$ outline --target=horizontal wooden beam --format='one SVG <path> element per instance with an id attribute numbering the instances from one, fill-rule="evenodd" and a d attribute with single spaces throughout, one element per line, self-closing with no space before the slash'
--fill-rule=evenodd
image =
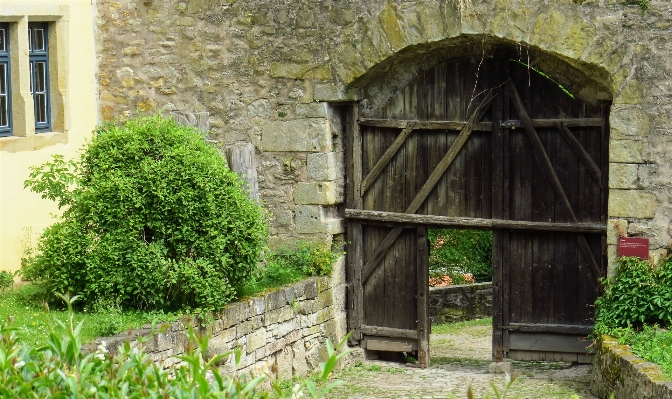
<path id="1" fill-rule="evenodd" d="M 528 332 L 540 332 L 577 335 L 588 335 L 592 333 L 593 329 L 593 325 L 576 325 L 554 324 L 543 324 L 521 323 L 511 323 L 507 326 L 501 326 L 500 329 L 513 331 Z"/>
<path id="2" fill-rule="evenodd" d="M 415 124 L 414 128 L 417 130 L 454 130 L 459 131 L 466 125 L 467 121 L 428 121 L 406 120 L 363 118 L 358 121 L 360 125 L 376 127 L 393 128 L 404 129 L 410 122 Z M 559 124 L 568 127 L 601 127 L 603 123 L 602 118 L 569 118 L 567 119 L 532 119 L 531 121 L 533 126 L 539 128 L 554 128 Z M 492 131 L 492 122 L 481 122 L 474 124 L 473 131 Z"/>
<path id="3" fill-rule="evenodd" d="M 394 328 L 373 326 L 366 325 L 362 325 L 359 330 L 362 334 L 374 336 L 380 336 L 397 338 L 418 339 L 418 334 L 417 330 L 410 330 Z"/>
<path id="4" fill-rule="evenodd" d="M 591 233 L 601 233 L 606 232 L 606 224 L 587 222 L 565 223 L 537 222 L 461 217 L 456 217 L 429 215 L 423 215 L 366 210 L 346 209 L 345 214 L 346 218 L 366 221 L 409 224 L 414 225 L 441 226 L 462 228 L 483 229 L 500 229 L 546 231 L 574 232 Z"/>
<path id="5" fill-rule="evenodd" d="M 582 339 L 578 336 L 566 335 L 561 335 L 549 333 L 523 333 L 515 332 L 510 332 L 509 345 L 509 350 L 542 351 L 549 352 L 588 353 L 587 347 L 591 345 L 591 341 L 587 339 Z"/>

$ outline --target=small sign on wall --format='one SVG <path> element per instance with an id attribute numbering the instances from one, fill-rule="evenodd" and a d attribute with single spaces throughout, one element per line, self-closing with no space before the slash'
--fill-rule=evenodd
<path id="1" fill-rule="evenodd" d="M 618 241 L 617 257 L 627 256 L 628 257 L 639 257 L 640 259 L 647 260 L 649 259 L 649 238 L 620 237 Z"/>

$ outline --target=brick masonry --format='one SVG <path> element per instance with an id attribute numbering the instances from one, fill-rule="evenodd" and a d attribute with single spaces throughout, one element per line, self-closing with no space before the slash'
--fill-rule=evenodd
<path id="1" fill-rule="evenodd" d="M 601 399 L 608 399 L 613 392 L 615 399 L 672 399 L 672 381 L 663 375 L 658 365 L 644 361 L 633 354 L 629 346 L 625 345 L 619 345 L 615 338 L 603 335 L 600 340 L 596 343 L 597 349 L 594 360 L 594 365 L 591 384 L 591 392 Z"/>
<path id="2" fill-rule="evenodd" d="M 306 375 L 327 358 L 325 341 L 328 337 L 336 344 L 346 335 L 345 303 L 345 285 L 335 276 L 313 278 L 280 288 L 264 295 L 229 304 L 225 309 L 213 315 L 215 321 L 200 330 L 211 335 L 207 355 L 211 357 L 239 348 L 242 352 L 239 372 L 246 372 L 264 364 L 270 365 L 271 372 L 278 378 L 289 379 Z M 182 354 L 187 343 L 187 321 L 180 321 L 171 324 L 164 332 L 152 334 L 149 328 L 140 329 L 116 336 L 100 338 L 84 347 L 85 352 L 95 351 L 100 341 L 105 341 L 111 353 L 115 353 L 118 347 L 129 340 L 132 346 L 140 345 L 137 336 L 151 337 L 142 345 L 151 359 L 165 368 L 177 365 L 180 361 L 175 357 Z M 233 371 L 231 356 L 220 365 L 223 371 Z"/>

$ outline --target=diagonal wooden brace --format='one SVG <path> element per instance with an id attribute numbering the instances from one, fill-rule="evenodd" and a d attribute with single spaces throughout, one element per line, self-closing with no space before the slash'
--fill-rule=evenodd
<path id="1" fill-rule="evenodd" d="M 475 125 L 484 115 L 495 96 L 491 89 L 474 112 L 453 143 L 446 154 L 433 171 L 426 182 L 412 201 L 404 213 L 415 213 L 426 199 L 434 188 L 442 176 L 449 167 L 471 134 Z M 404 229 L 404 225 L 400 225 L 394 227 L 377 247 L 369 260 L 367 261 L 362 270 L 362 283 L 367 280 L 378 265 L 382 260 L 389 249 Z"/>
<path id="2" fill-rule="evenodd" d="M 518 113 L 527 135 L 532 145 L 535 158 L 541 169 L 551 184 L 556 194 L 559 198 L 559 202 L 567 218 L 570 222 L 575 223 L 578 221 L 570 203 L 561 184 L 539 137 L 531 122 L 530 118 L 518 93 L 513 83 L 510 80 L 506 83 L 510 98 L 515 108 Z M 579 248 L 588 262 L 595 281 L 601 277 L 600 269 L 591 251 L 584 234 L 577 234 L 577 241 Z"/>

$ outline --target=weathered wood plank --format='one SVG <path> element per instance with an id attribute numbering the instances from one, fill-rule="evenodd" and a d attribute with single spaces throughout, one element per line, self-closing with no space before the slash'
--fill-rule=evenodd
<path id="1" fill-rule="evenodd" d="M 504 330 L 526 332 L 534 332 L 557 333 L 561 334 L 588 335 L 593 331 L 593 325 L 577 325 L 555 324 L 529 323 L 509 323 L 511 324 L 501 326 L 500 329 Z"/>
<path id="2" fill-rule="evenodd" d="M 570 146 L 580 160 L 596 180 L 599 186 L 602 187 L 601 171 L 581 144 L 567 127 L 563 124 L 559 122 L 556 126 L 561 135 Z"/>
<path id="3" fill-rule="evenodd" d="M 461 130 L 469 122 L 463 121 L 427 121 L 371 118 L 363 118 L 359 120 L 359 124 L 365 126 L 392 128 L 397 128 L 402 129 L 410 123 L 414 123 L 417 130 Z M 569 118 L 565 119 L 531 119 L 533 126 L 537 128 L 551 128 L 560 123 L 567 127 L 600 127 L 602 124 L 602 118 Z M 492 122 L 478 122 L 473 126 L 473 131 L 493 131 Z"/>
<path id="4" fill-rule="evenodd" d="M 367 335 L 400 338 L 417 339 L 418 335 L 417 330 L 410 330 L 394 328 L 376 326 L 366 325 L 361 325 L 360 330 L 363 334 Z"/>
<path id="5" fill-rule="evenodd" d="M 590 222 L 560 223 L 519 221 L 476 218 L 410 214 L 404 213 L 351 209 L 345 209 L 345 218 L 350 219 L 379 222 L 398 223 L 408 225 L 422 225 L 436 227 L 451 227 L 462 228 L 491 229 L 496 228 L 514 230 L 553 231 L 568 232 L 599 233 L 606 232 L 606 224 Z"/>
<path id="6" fill-rule="evenodd" d="M 521 119 L 528 137 L 532 145 L 535 157 L 540 167 L 545 174 L 559 198 L 558 201 L 562 208 L 568 220 L 575 223 L 577 219 L 556 174 L 536 131 L 532 125 L 529 117 L 522 101 L 515 87 L 511 81 L 507 81 L 507 87 L 513 104 Z M 581 235 L 577 235 L 577 240 L 580 248 L 589 262 L 589 266 L 594 279 L 598 279 L 601 275 L 599 267 L 587 243 L 585 236 Z"/>
<path id="7" fill-rule="evenodd" d="M 360 192 L 362 196 L 385 167 L 403 144 L 412 132 L 415 124 L 411 122 L 404 128 L 391 145 L 362 181 Z"/>
<path id="8" fill-rule="evenodd" d="M 258 201 L 259 197 L 255 151 L 254 145 L 250 143 L 241 143 L 225 147 L 226 160 L 229 168 L 237 174 L 245 184 L 244 185 L 248 192 L 249 198 L 254 201 Z"/>
<path id="9" fill-rule="evenodd" d="M 433 171 L 426 182 L 408 207 L 405 213 L 415 213 L 425 200 L 438 181 L 449 166 L 472 132 L 473 124 L 482 118 L 493 98 L 493 93 L 491 89 L 475 111 L 467 124 L 460 133 L 448 152 Z M 365 282 L 383 258 L 388 250 L 402 231 L 404 226 L 399 226 L 394 228 L 376 249 L 373 255 L 364 265 L 362 274 L 363 282 Z"/>
<path id="10" fill-rule="evenodd" d="M 518 333 L 510 332 L 510 350 L 538 351 L 580 353 L 587 353 L 587 348 L 591 343 L 589 339 L 578 336 L 537 333 Z"/>
<path id="11" fill-rule="evenodd" d="M 396 341 L 390 340 L 369 338 L 367 337 L 364 341 L 364 348 L 368 350 L 382 351 L 397 352 L 410 352 L 417 349 L 417 343 L 414 341 Z"/>
<path id="12" fill-rule="evenodd" d="M 361 275 L 363 251 L 362 223 L 353 222 L 347 224 L 348 243 L 347 252 L 347 262 L 348 268 L 347 275 L 349 280 L 348 305 L 349 309 L 348 320 L 349 329 L 353 331 L 351 339 L 357 341 L 363 337 L 358 327 L 363 323 L 363 289 Z M 355 104 L 346 116 L 346 129 L 348 129 L 348 148 L 346 152 L 347 184 L 346 188 L 347 194 L 347 203 L 349 207 L 362 208 L 362 201 L 359 191 L 362 173 L 362 136 L 357 122 L 359 109 Z"/>
<path id="13" fill-rule="evenodd" d="M 425 368 L 429 366 L 430 360 L 429 336 L 430 328 L 429 312 L 428 308 L 429 294 L 429 248 L 426 228 L 422 227 L 417 229 L 416 269 L 417 275 L 417 328 L 418 350 L 418 363 L 421 368 Z"/>

